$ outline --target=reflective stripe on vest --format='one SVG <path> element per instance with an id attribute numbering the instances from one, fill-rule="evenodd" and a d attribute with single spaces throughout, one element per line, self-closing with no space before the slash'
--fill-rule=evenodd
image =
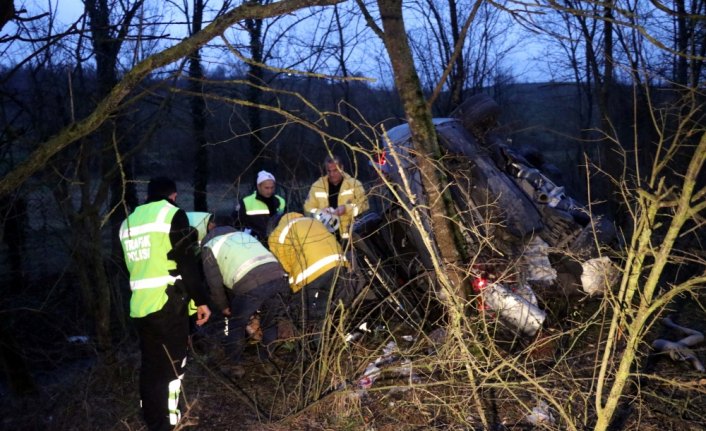
<path id="1" fill-rule="evenodd" d="M 270 215 L 270 210 L 266 203 L 256 198 L 258 192 L 256 192 L 248 196 L 243 199 L 243 203 L 245 207 L 245 211 L 246 215 L 250 216 L 263 215 Z M 278 204 L 277 211 L 281 212 L 284 211 L 285 204 L 284 199 L 277 195 L 273 195 L 277 200 Z"/>
<path id="2" fill-rule="evenodd" d="M 172 208 L 168 206 L 162 208 L 158 214 L 157 218 L 154 222 L 134 227 L 128 225 L 124 228 L 120 228 L 120 239 L 122 240 L 130 237 L 142 235 L 155 232 L 158 233 L 169 233 L 171 228 L 171 222 L 165 222 L 165 219 Z"/>
<path id="3" fill-rule="evenodd" d="M 300 217 L 289 221 L 285 227 L 282 230 L 278 238 L 278 240 L 280 244 L 284 244 L 289 231 L 294 224 L 301 221 L 310 220 L 309 218 L 305 217 Z"/>
<path id="4" fill-rule="evenodd" d="M 130 282 L 130 287 L 132 291 L 136 290 L 152 288 L 160 287 L 169 284 L 174 284 L 178 280 L 182 279 L 181 275 L 175 277 L 175 276 L 168 275 L 168 276 L 144 279 Z"/>
<path id="5" fill-rule="evenodd" d="M 345 256 L 338 254 L 334 254 L 325 257 L 319 260 L 305 269 L 299 274 L 295 277 L 290 277 L 289 280 L 290 285 L 300 284 L 304 280 L 313 274 L 327 265 L 334 262 L 341 261 L 345 261 Z"/>
<path id="6" fill-rule="evenodd" d="M 263 255 L 254 257 L 242 263 L 240 267 L 234 276 L 234 283 L 236 283 L 251 270 L 256 267 L 266 263 L 273 263 L 279 261 L 273 256 L 275 255 Z"/>
<path id="7" fill-rule="evenodd" d="M 261 209 L 247 210 L 246 208 L 246 214 L 249 215 L 269 215 L 269 209 Z"/>
<path id="8" fill-rule="evenodd" d="M 315 192 L 314 195 L 317 198 L 328 198 L 328 193 L 326 192 Z"/>
<path id="9" fill-rule="evenodd" d="M 258 241 L 253 237 L 242 232 L 234 232 L 221 235 L 208 242 L 205 246 L 211 250 L 218 264 L 226 286 L 232 288 L 234 284 L 241 280 L 249 271 L 258 266 L 268 263 L 274 263 L 278 262 L 275 256 L 271 253 Z M 233 241 L 226 250 L 222 250 L 231 239 Z"/>
<path id="10" fill-rule="evenodd" d="M 217 256 L 220 249 L 227 239 L 229 235 L 225 234 L 218 237 L 214 240 L 212 240 L 214 245 L 210 245 L 211 241 L 206 245 L 210 248 L 211 248 L 212 252 L 213 252 L 214 256 Z"/>

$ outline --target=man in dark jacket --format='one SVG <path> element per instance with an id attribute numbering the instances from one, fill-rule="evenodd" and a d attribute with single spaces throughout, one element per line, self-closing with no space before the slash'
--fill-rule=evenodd
<path id="1" fill-rule="evenodd" d="M 175 181 L 165 177 L 159 177 L 149 180 L 147 201 L 136 208 L 123 223 L 120 229 L 120 237 L 126 265 L 130 275 L 130 286 L 132 293 L 130 303 L 130 315 L 134 320 L 139 335 L 141 352 L 140 391 L 142 411 L 149 430 L 170 430 L 179 422 L 181 415 L 178 405 L 186 358 L 189 332 L 189 321 L 187 309 L 189 299 L 193 299 L 197 306 L 197 324 L 202 325 L 210 318 L 210 308 L 206 305 L 207 295 L 200 282 L 197 263 L 194 254 L 197 238 L 194 230 L 190 227 L 186 213 L 174 204 L 177 194 Z"/>
<path id="2" fill-rule="evenodd" d="M 285 210 L 285 200 L 280 196 L 275 194 L 276 185 L 275 178 L 271 173 L 263 170 L 258 173 L 256 184 L 256 191 L 240 200 L 236 208 L 236 226 L 255 237 L 267 247 L 267 243 L 266 230 L 271 217 L 278 214 L 283 214 Z"/>

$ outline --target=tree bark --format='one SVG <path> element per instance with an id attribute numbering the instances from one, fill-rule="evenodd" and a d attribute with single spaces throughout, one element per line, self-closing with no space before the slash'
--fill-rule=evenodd
<path id="1" fill-rule="evenodd" d="M 263 23 L 261 19 L 245 19 L 245 25 L 249 34 L 251 60 L 247 80 L 249 84 L 247 94 L 247 99 L 252 105 L 248 106 L 247 110 L 250 132 L 248 136 L 250 152 L 255 160 L 253 167 L 255 172 L 266 168 L 264 161 L 268 157 L 262 153 L 266 150 L 263 146 L 261 127 L 261 111 L 259 107 L 262 92 L 261 87 L 263 83 L 264 71 L 260 65 L 263 63 L 262 26 Z"/>
<path id="2" fill-rule="evenodd" d="M 191 111 L 194 141 L 196 145 L 196 160 L 194 174 L 194 211 L 208 212 L 207 191 L 209 176 L 209 157 L 206 139 L 206 115 L 204 98 L 197 96 L 191 96 Z M 200 51 L 198 47 L 189 58 L 189 88 L 192 93 L 200 93 L 204 76 Z M 195 0 L 191 34 L 195 34 L 201 31 L 204 5 L 203 0 Z"/>
<path id="3" fill-rule="evenodd" d="M 11 20 L 15 15 L 15 11 L 14 4 L 13 0 L 8 0 L 0 2 L 0 29 L 1 31 L 5 24 Z"/>
<path id="4" fill-rule="evenodd" d="M 438 248 L 438 252 L 445 264 L 453 264 L 460 260 L 461 254 L 454 233 L 455 228 L 451 222 L 452 202 L 448 192 L 442 193 L 441 190 L 446 190 L 447 179 L 441 170 L 437 169 L 435 163 L 441 159 L 441 153 L 432 119 L 431 112 L 425 101 L 409 44 L 402 15 L 402 0 L 378 0 L 378 5 L 381 15 L 384 33 L 383 40 L 393 67 L 395 84 L 403 104 L 414 144 L 420 155 L 417 160 L 426 194 L 426 201 L 429 207 L 429 215 L 433 232 L 433 238 Z M 452 276 L 450 281 L 458 286 L 459 278 Z"/>

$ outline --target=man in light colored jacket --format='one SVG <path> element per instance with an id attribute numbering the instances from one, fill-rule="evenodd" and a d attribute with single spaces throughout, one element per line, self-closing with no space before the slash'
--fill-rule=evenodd
<path id="1" fill-rule="evenodd" d="M 341 239 L 345 240 L 349 239 L 354 218 L 368 209 L 368 203 L 364 188 L 361 182 L 344 172 L 340 159 L 336 156 L 328 156 L 324 162 L 325 175 L 317 180 L 311 187 L 304 205 L 304 211 L 309 216 L 313 216 L 319 211 L 329 212 L 340 217 L 340 227 L 337 233 Z"/>
<path id="2" fill-rule="evenodd" d="M 336 238 L 320 221 L 295 212 L 291 212 L 283 215 L 271 232 L 268 238 L 269 248 L 278 259 L 289 276 L 289 286 L 294 294 L 292 301 L 293 311 L 300 316 L 302 322 L 310 321 L 315 322 L 324 319 L 328 310 L 329 303 L 336 304 L 339 299 L 348 306 L 356 292 L 349 273 L 347 261 L 340 245 Z"/>

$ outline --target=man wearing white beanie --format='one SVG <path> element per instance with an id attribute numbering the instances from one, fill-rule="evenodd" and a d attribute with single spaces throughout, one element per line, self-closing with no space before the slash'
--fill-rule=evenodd
<path id="1" fill-rule="evenodd" d="M 239 200 L 236 210 L 236 226 L 241 229 L 250 229 L 250 233 L 264 244 L 267 245 L 267 239 L 266 232 L 268 223 L 271 217 L 275 215 L 284 213 L 286 204 L 284 199 L 275 193 L 276 183 L 274 175 L 262 169 L 257 175 L 255 192 Z"/>

